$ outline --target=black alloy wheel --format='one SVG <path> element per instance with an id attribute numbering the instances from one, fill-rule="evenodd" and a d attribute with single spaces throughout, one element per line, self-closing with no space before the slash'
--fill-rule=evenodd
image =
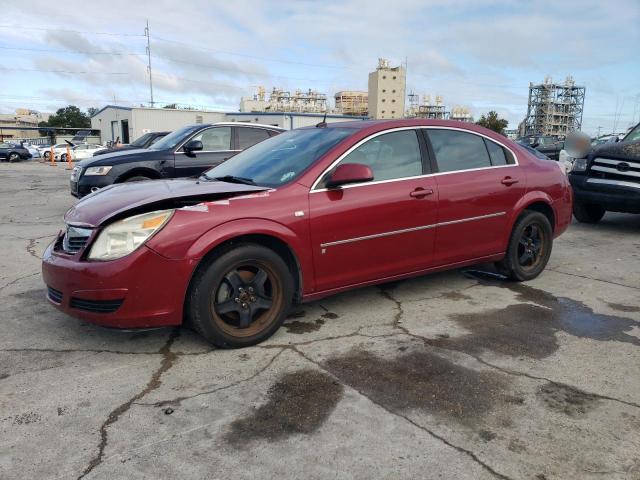
<path id="1" fill-rule="evenodd" d="M 553 233 L 550 221 L 545 215 L 537 211 L 525 210 L 516 223 L 512 231 L 505 257 L 496 264 L 498 271 L 512 280 L 521 281 L 530 280 L 537 277 L 545 268 L 551 254 L 553 239 Z"/>
<path id="2" fill-rule="evenodd" d="M 282 258 L 275 252 L 263 246 L 254 244 L 243 244 L 224 250 L 201 266 L 192 281 L 188 297 L 187 315 L 190 324 L 209 341 L 222 348 L 247 346 L 259 343 L 273 334 L 283 322 L 293 296 L 293 281 L 288 267 Z"/>

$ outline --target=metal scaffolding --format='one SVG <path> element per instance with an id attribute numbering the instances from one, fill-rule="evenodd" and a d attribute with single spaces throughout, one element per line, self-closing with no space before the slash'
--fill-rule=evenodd
<path id="1" fill-rule="evenodd" d="M 419 102 L 419 96 L 412 92 L 409 96 L 409 108 L 406 114 L 407 118 L 441 119 L 448 119 L 450 113 L 444 104 L 442 96 L 438 95 L 435 99 L 435 103 L 431 103 L 431 95 L 423 95 L 423 101 L 421 105 Z"/>
<path id="2" fill-rule="evenodd" d="M 361 116 L 367 116 L 368 112 L 368 93 L 361 91 L 340 91 L 335 94 L 335 108 L 336 112 L 344 115 Z"/>
<path id="3" fill-rule="evenodd" d="M 585 86 L 576 86 L 572 77 L 568 76 L 563 83 L 554 83 L 548 75 L 543 83 L 536 85 L 530 83 L 527 115 L 524 121 L 522 135 L 544 135 L 563 136 L 572 131 L 581 130 L 585 93 Z"/>

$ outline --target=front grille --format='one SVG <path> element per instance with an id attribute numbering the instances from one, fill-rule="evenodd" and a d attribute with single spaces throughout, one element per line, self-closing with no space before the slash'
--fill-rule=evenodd
<path id="1" fill-rule="evenodd" d="M 625 160 L 611 159 L 596 157 L 590 169 L 592 177 L 613 180 L 625 181 L 629 182 L 640 183 L 640 161 L 634 160 Z"/>
<path id="2" fill-rule="evenodd" d="M 107 300 L 93 300 L 81 299 L 73 296 L 70 301 L 70 306 L 76 309 L 96 313 L 111 313 L 116 311 L 122 304 L 124 300 L 123 299 Z"/>
<path id="3" fill-rule="evenodd" d="M 63 295 L 64 294 L 60 291 L 48 286 L 47 289 L 48 290 L 47 295 L 49 299 L 55 303 L 60 304 L 62 303 Z"/>
<path id="4" fill-rule="evenodd" d="M 62 248 L 66 253 L 74 254 L 78 252 L 86 246 L 91 233 L 90 229 L 68 226 L 62 241 Z"/>

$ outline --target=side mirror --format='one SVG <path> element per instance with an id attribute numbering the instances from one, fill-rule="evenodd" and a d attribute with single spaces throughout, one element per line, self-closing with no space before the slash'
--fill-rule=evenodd
<path id="1" fill-rule="evenodd" d="M 326 181 L 326 188 L 335 188 L 349 184 L 365 182 L 373 180 L 374 176 L 371 168 L 364 164 L 352 163 L 346 163 L 338 166 Z"/>
<path id="2" fill-rule="evenodd" d="M 188 153 L 196 151 L 202 151 L 203 149 L 203 145 L 201 141 L 199 140 L 192 140 L 188 142 L 183 146 L 185 153 Z"/>
<path id="3" fill-rule="evenodd" d="M 539 146 L 541 144 L 538 142 L 533 142 L 531 145 L 532 148 L 535 148 Z"/>

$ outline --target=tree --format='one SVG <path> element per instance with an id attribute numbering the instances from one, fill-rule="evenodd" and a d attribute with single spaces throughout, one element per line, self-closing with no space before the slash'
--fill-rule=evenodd
<path id="1" fill-rule="evenodd" d="M 505 119 L 500 119 L 496 111 L 490 111 L 485 115 L 484 113 L 481 117 L 476 123 L 476 124 L 484 127 L 504 135 L 504 130 L 508 125 L 508 121 Z"/>
<path id="2" fill-rule="evenodd" d="M 96 114 L 99 110 L 99 109 L 94 107 L 90 107 L 88 108 L 87 109 L 87 114 L 89 118 L 90 118 Z"/>
<path id="3" fill-rule="evenodd" d="M 77 107 L 72 105 L 58 109 L 54 115 L 51 115 L 45 125 L 39 125 L 42 126 L 56 127 L 77 128 L 91 128 L 91 123 L 90 118 Z"/>

